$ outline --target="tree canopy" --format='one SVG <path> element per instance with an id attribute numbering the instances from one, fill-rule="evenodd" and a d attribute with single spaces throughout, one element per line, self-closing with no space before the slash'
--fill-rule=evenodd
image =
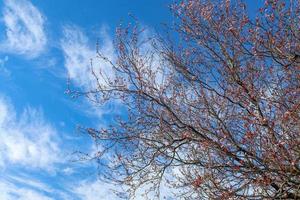
<path id="1" fill-rule="evenodd" d="M 232 1 L 228 0 L 217 1 L 209 0 L 181 0 L 170 6 L 174 16 L 174 24 L 166 25 L 163 33 L 151 34 L 137 23 L 125 27 L 121 26 L 116 30 L 115 45 L 117 57 L 111 60 L 97 50 L 98 58 L 108 63 L 111 68 L 109 76 L 91 67 L 95 84 L 87 91 L 82 91 L 91 101 L 101 105 L 112 101 L 124 110 L 123 114 L 115 115 L 114 121 L 110 126 L 97 129 L 93 128 L 83 128 L 102 148 L 94 158 L 99 159 L 107 178 L 126 185 L 131 196 L 140 188 L 145 187 L 149 198 L 159 198 L 161 187 L 171 187 L 175 198 L 182 199 L 300 199 L 300 34 L 299 1 L 267 0 L 256 13 L 249 13 L 245 2 L 237 0 Z"/>

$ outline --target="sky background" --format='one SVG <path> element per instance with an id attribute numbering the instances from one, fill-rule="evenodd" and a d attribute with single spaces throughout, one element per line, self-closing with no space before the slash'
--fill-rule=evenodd
<path id="1" fill-rule="evenodd" d="M 79 151 L 92 153 L 97 150 L 91 139 L 75 130 L 78 124 L 91 127 L 105 126 L 110 119 L 110 114 L 117 110 L 113 106 L 95 107 L 82 98 L 73 99 L 65 93 L 67 86 L 67 78 L 70 77 L 73 86 L 84 89 L 91 85 L 91 76 L 88 71 L 90 59 L 95 56 L 95 45 L 98 39 L 100 43 L 100 48 L 109 58 L 114 59 L 114 48 L 112 44 L 115 28 L 122 21 L 126 24 L 130 19 L 127 13 L 132 13 L 144 25 L 152 31 L 159 29 L 162 22 L 167 23 L 172 22 L 172 17 L 167 6 L 172 0 L 25 0 L 0 0 L 0 200 L 7 200 L 42 200 L 57 199 L 110 200 L 119 199 L 110 191 L 119 187 L 97 179 L 95 163 L 91 162 L 74 162 L 75 157 L 73 152 Z M 96 63 L 100 66 L 106 66 L 102 63 Z M 138 195 L 136 199 L 142 199 Z"/>

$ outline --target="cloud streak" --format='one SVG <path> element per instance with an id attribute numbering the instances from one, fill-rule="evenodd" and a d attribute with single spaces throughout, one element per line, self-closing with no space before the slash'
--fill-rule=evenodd
<path id="1" fill-rule="evenodd" d="M 0 96 L 0 166 L 6 168 L 8 164 L 20 165 L 29 168 L 34 168 L 46 170 L 53 170 L 54 164 L 60 162 L 59 141 L 56 131 L 53 127 L 44 120 L 40 111 L 30 108 L 28 108 L 18 117 L 12 105 L 4 98 Z"/>
<path id="2" fill-rule="evenodd" d="M 7 200 L 14 200 L 12 199 L 21 200 L 29 200 L 27 199 L 34 200 L 53 200 L 53 199 L 48 197 L 41 193 L 32 189 L 19 187 L 9 182 L 5 181 L 1 181 L 0 184 L 0 199 Z"/>
<path id="3" fill-rule="evenodd" d="M 116 193 L 113 192 L 116 191 L 120 191 L 120 187 L 117 186 L 117 185 L 106 183 L 102 181 L 96 180 L 97 181 L 90 182 L 86 181 L 82 181 L 80 184 L 75 187 L 74 188 L 74 193 L 80 198 L 86 200 L 99 200 L 97 199 L 106 200 L 118 200 L 122 198 L 118 197 Z"/>
<path id="4" fill-rule="evenodd" d="M 65 181 L 60 181 L 58 188 L 54 187 L 51 183 L 39 180 L 39 175 L 43 174 L 47 176 L 51 179 L 62 179 L 58 176 L 72 176 L 72 170 L 63 157 L 64 149 L 61 144 L 59 136 L 55 128 L 45 120 L 41 111 L 30 107 L 26 109 L 20 114 L 16 112 L 14 107 L 7 98 L 0 95 L 0 171 L 6 173 L 0 173 L 0 199 L 7 200 L 17 199 L 20 200 L 47 200 L 62 199 L 66 200 L 71 199 L 94 200 L 99 199 L 108 200 L 114 200 L 121 199 L 112 191 L 116 191 L 120 189 L 118 186 L 97 180 L 93 181 L 82 180 L 75 177 Z M 11 173 L 10 169 L 23 169 L 18 173 Z M 57 171 L 63 167 L 67 167 L 68 171 Z M 78 184 L 71 181 L 79 182 Z"/>
<path id="5" fill-rule="evenodd" d="M 104 61 L 99 58 L 97 58 L 95 44 L 93 49 L 89 43 L 89 39 L 80 28 L 76 26 L 72 26 L 68 25 L 63 27 L 63 37 L 61 40 L 61 47 L 64 54 L 65 62 L 65 66 L 67 70 L 68 74 L 70 78 L 77 86 L 87 90 L 94 88 L 96 81 L 91 72 L 91 60 L 93 64 L 93 69 L 97 75 L 100 73 L 105 77 L 110 78 L 113 76 L 113 71 L 110 65 Z M 101 35 L 100 52 L 103 53 L 110 61 L 115 59 L 113 43 L 106 30 L 105 27 L 102 27 L 100 37 Z M 103 80 L 98 80 L 103 82 L 104 84 Z"/>
<path id="6" fill-rule="evenodd" d="M 47 42 L 47 38 L 44 29 L 44 24 L 45 18 L 36 7 L 26 0 L 4 0 L 3 20 L 5 27 L 5 39 L 2 41 L 0 46 L 2 50 L 2 53 L 9 53 L 23 55 L 29 58 L 34 58 L 41 54 L 45 49 Z"/>

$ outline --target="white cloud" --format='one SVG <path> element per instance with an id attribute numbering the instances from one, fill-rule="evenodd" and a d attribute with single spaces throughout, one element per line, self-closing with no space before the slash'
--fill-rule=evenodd
<path id="1" fill-rule="evenodd" d="M 12 183 L 25 185 L 28 187 L 33 188 L 36 190 L 37 190 L 49 193 L 53 193 L 55 191 L 46 184 L 27 175 L 23 175 L 19 174 L 17 175 L 6 175 L 4 178 L 10 182 Z M 2 178 L 1 182 L 6 181 L 3 179 Z"/>
<path id="2" fill-rule="evenodd" d="M 73 168 L 69 167 L 65 167 L 67 168 L 62 169 L 62 172 L 66 175 L 71 175 L 75 172 Z"/>
<path id="3" fill-rule="evenodd" d="M 169 72 L 170 74 L 170 70 L 161 54 L 160 56 L 159 51 L 154 48 L 152 42 L 156 43 L 156 45 L 159 45 L 159 41 L 156 40 L 155 32 L 149 27 L 146 26 L 146 28 L 139 36 L 139 41 L 143 44 L 139 47 L 140 51 L 140 55 L 141 59 L 145 60 L 144 67 L 143 65 L 145 71 L 150 72 L 154 76 L 149 76 L 149 73 L 143 74 L 144 78 L 142 79 L 147 80 L 148 84 L 155 88 L 159 89 L 164 87 L 167 81 L 165 75 L 166 77 Z"/>
<path id="4" fill-rule="evenodd" d="M 94 180 L 96 181 L 83 181 L 77 185 L 73 186 L 73 191 L 80 199 L 85 200 L 116 200 L 127 199 L 130 197 L 126 196 L 125 192 L 126 186 L 123 186 L 115 184 L 105 182 L 98 180 Z M 131 200 L 150 199 L 156 199 L 154 193 L 148 191 L 151 191 L 151 185 L 149 184 L 145 184 L 140 188 L 136 191 L 135 195 L 130 198 Z M 165 181 L 163 181 L 160 190 L 160 199 L 172 199 L 173 193 L 174 192 L 176 192 L 170 188 Z M 118 193 L 122 193 L 123 194 L 123 198 L 122 198 L 116 194 Z"/>
<path id="5" fill-rule="evenodd" d="M 121 199 L 113 192 L 119 190 L 120 192 L 120 187 L 117 186 L 117 185 L 106 183 L 98 180 L 93 182 L 85 181 L 82 182 L 78 185 L 74 186 L 74 193 L 78 195 L 82 200 L 100 200 L 98 199 L 105 200 L 116 200 Z"/>
<path id="6" fill-rule="evenodd" d="M 82 181 L 75 188 L 73 182 L 65 181 L 60 182 L 60 188 L 55 188 L 49 183 L 38 180 L 38 176 L 40 168 L 44 172 L 49 172 L 60 167 L 61 172 L 65 175 L 70 176 L 74 173 L 74 169 L 65 164 L 61 155 L 62 151 L 59 147 L 60 142 L 57 134 L 54 128 L 44 120 L 40 111 L 28 107 L 21 115 L 18 115 L 8 100 L 0 96 L 0 184 L 0 200 L 52 200 L 56 197 L 67 200 L 68 199 L 96 200 L 100 199 L 115 200 L 119 198 L 111 191 L 118 188 L 114 185 L 98 181 L 94 182 Z M 13 174 L 8 170 L 16 166 L 24 167 L 24 172 Z M 27 174 L 27 169 L 33 174 Z M 73 180 L 79 181 L 75 176 Z"/>
<path id="7" fill-rule="evenodd" d="M 0 58 L 0 67 L 4 67 L 6 62 L 8 61 L 8 56 L 3 57 L 5 58 Z"/>
<path id="8" fill-rule="evenodd" d="M 96 47 L 96 41 L 92 43 L 80 27 L 72 25 L 67 25 L 63 27 L 63 37 L 60 42 L 62 51 L 63 51 L 65 62 L 65 67 L 67 71 L 69 77 L 73 85 L 83 91 L 88 92 L 97 89 L 97 82 L 91 70 L 91 59 L 93 64 L 92 66 L 93 70 L 99 79 L 98 78 L 99 84 L 103 87 L 107 87 L 107 81 L 112 80 L 115 76 L 114 69 L 113 71 L 112 66 L 102 59 L 97 56 Z M 110 113 L 121 110 L 117 108 L 118 104 L 117 101 L 111 102 L 110 106 L 101 107 L 95 106 L 93 101 L 97 94 L 90 93 L 89 97 L 91 101 L 87 101 L 87 104 L 80 105 L 80 110 L 91 116 L 95 116 L 101 119 L 105 113 Z M 116 56 L 112 40 L 107 32 L 107 29 L 104 25 L 100 30 L 99 51 L 109 59 L 109 60 L 114 61 Z M 100 124 L 104 125 L 103 120 Z"/>
<path id="9" fill-rule="evenodd" d="M 53 199 L 48 197 L 41 193 L 32 189 L 28 188 L 17 187 L 17 186 L 7 181 L 2 180 L 0 183 L 0 199 L 3 200 L 53 200 Z"/>
<path id="10" fill-rule="evenodd" d="M 44 29 L 44 18 L 40 11 L 27 0 L 4 0 L 3 19 L 5 27 L 6 38 L 2 41 L 0 46 L 3 51 L 15 54 L 24 55 L 30 58 L 37 57 L 40 53 L 44 51 L 47 41 L 46 35 Z"/>
<path id="11" fill-rule="evenodd" d="M 5 65 L 8 61 L 9 57 L 8 59 L 8 56 L 3 57 L 5 58 L 0 58 L 0 75 L 9 76 L 10 76 L 11 72 L 5 67 Z"/>
<path id="12" fill-rule="evenodd" d="M 69 191 L 64 188 L 55 188 L 50 184 L 45 182 L 38 179 L 38 176 L 31 174 L 22 173 L 18 173 L 14 175 L 4 174 L 0 176 L 0 199 L 3 200 L 51 200 L 58 199 L 69 200 L 74 199 L 75 196 Z"/>
<path id="13" fill-rule="evenodd" d="M 95 78 L 91 72 L 91 59 L 93 62 L 93 68 L 98 78 L 99 83 L 103 88 L 107 87 L 107 81 L 110 80 L 113 82 L 117 72 L 109 63 L 97 57 L 96 50 L 96 44 L 93 42 L 91 46 L 89 39 L 79 27 L 73 26 L 65 26 L 63 29 L 64 36 L 61 42 L 61 47 L 63 51 L 65 59 L 65 66 L 71 80 L 82 89 L 90 91 L 97 87 Z M 165 76 L 169 72 L 160 54 L 153 48 L 152 44 L 153 40 L 151 39 L 154 35 L 150 28 L 142 32 L 139 38 L 140 43 L 139 50 L 140 56 L 144 63 L 144 64 L 139 67 L 142 75 L 148 84 L 157 88 L 162 88 L 166 83 Z M 116 61 L 116 52 L 112 40 L 105 27 L 102 27 L 100 34 L 99 52 L 113 63 Z"/>
<path id="14" fill-rule="evenodd" d="M 113 77 L 113 71 L 110 65 L 97 57 L 96 52 L 96 44 L 92 45 L 89 44 L 89 40 L 88 38 L 79 27 L 73 26 L 65 26 L 63 29 L 64 36 L 61 41 L 61 47 L 63 51 L 65 59 L 65 66 L 67 70 L 69 76 L 72 81 L 78 86 L 88 90 L 95 87 L 95 79 L 91 72 L 91 58 L 93 61 L 93 68 L 96 74 L 99 74 L 100 70 L 105 77 Z M 100 51 L 111 60 L 115 59 L 114 58 L 114 51 L 113 44 L 111 39 L 107 33 L 106 29 L 103 27 L 101 30 L 101 34 Z M 103 82 L 103 79 L 99 80 Z"/>
<path id="15" fill-rule="evenodd" d="M 37 168 L 45 170 L 53 170 L 54 164 L 62 161 L 60 159 L 59 140 L 56 132 L 52 126 L 45 122 L 41 113 L 41 112 L 31 108 L 26 109 L 17 119 L 17 117 L 13 107 L 2 97 L 0 97 L 0 166 L 6 168 L 10 164 L 14 164 L 23 166 L 27 168 Z"/>

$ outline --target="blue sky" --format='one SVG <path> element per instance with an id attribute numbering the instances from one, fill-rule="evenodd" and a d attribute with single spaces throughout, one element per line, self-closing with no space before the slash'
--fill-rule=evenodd
<path id="1" fill-rule="evenodd" d="M 79 199 L 90 200 L 103 199 L 119 199 L 110 191 L 120 187 L 97 180 L 94 162 L 73 162 L 73 151 L 83 151 L 91 154 L 97 150 L 90 139 L 76 131 L 76 125 L 81 124 L 87 126 L 98 127 L 106 124 L 109 119 L 109 113 L 114 110 L 113 107 L 96 108 L 81 97 L 75 100 L 65 94 L 67 78 L 69 75 L 74 86 L 84 89 L 90 87 L 91 80 L 88 70 L 89 59 L 95 55 L 95 44 L 98 38 L 100 42 L 100 47 L 109 57 L 114 58 L 114 49 L 112 43 L 114 30 L 121 20 L 125 22 L 129 20 L 128 13 L 133 13 L 141 22 L 152 29 L 159 27 L 161 22 L 168 22 L 171 18 L 167 6 L 170 1 L 136 0 L 71 0 L 2 0 L 0 4 L 0 200 L 10 200 Z"/>
<path id="2" fill-rule="evenodd" d="M 109 120 L 110 114 L 117 110 L 113 107 L 95 107 L 83 98 L 73 99 L 65 93 L 67 86 L 67 77 L 70 77 L 74 87 L 85 89 L 92 85 L 91 76 L 88 71 L 90 58 L 95 57 L 95 45 L 98 38 L 100 42 L 100 48 L 109 58 L 114 59 L 114 49 L 112 42 L 115 28 L 122 20 L 125 24 L 130 20 L 128 13 L 134 14 L 140 22 L 151 30 L 159 29 L 161 22 L 170 23 L 172 18 L 167 6 L 172 0 L 43 0 L 1 0 L 0 5 L 0 200 L 7 200 L 38 200 L 61 199 L 108 200 L 119 199 L 110 191 L 119 187 L 97 179 L 94 162 L 71 162 L 74 158 L 73 152 L 81 151 L 93 154 L 97 149 L 89 138 L 77 132 L 75 127 L 79 124 L 86 126 L 97 127 L 104 126 Z M 102 67 L 106 65 L 102 63 L 95 63 Z"/>

